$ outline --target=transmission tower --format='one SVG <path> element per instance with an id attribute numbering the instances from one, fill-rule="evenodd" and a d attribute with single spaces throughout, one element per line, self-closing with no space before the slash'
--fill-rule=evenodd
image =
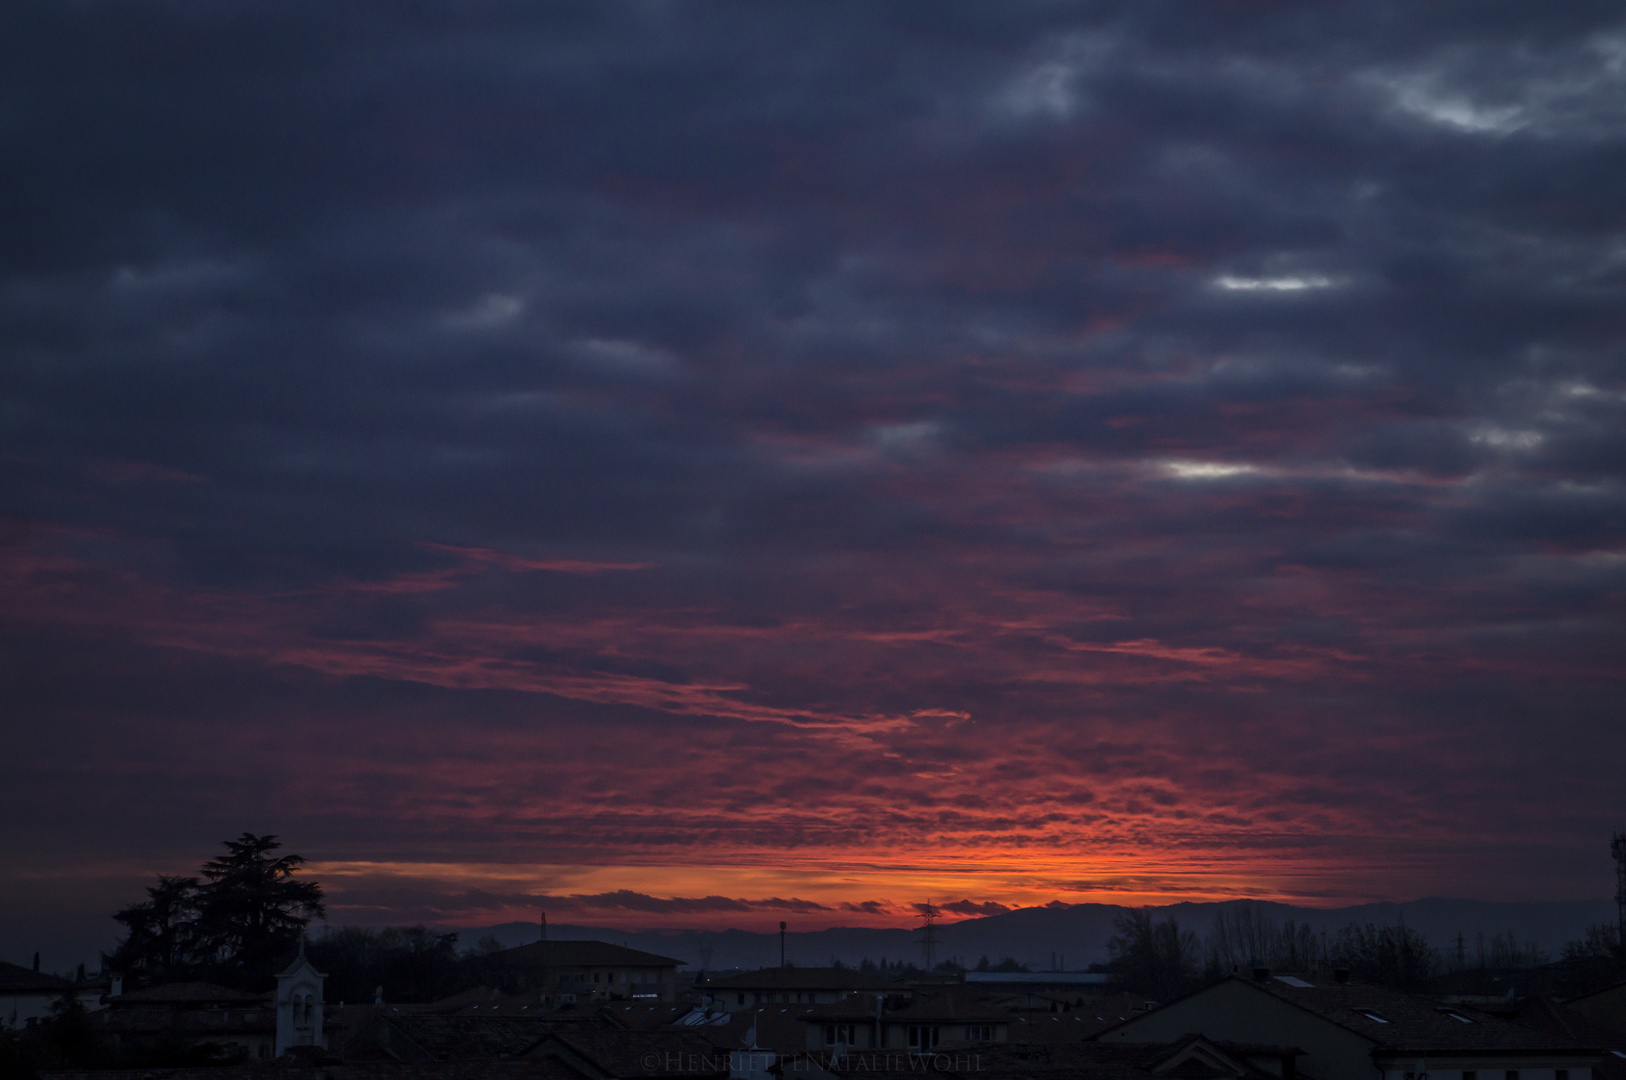
<path id="1" fill-rule="evenodd" d="M 938 909 L 933 906 L 929 900 L 923 905 L 918 906 L 919 916 L 923 921 L 923 934 L 921 942 L 923 948 L 926 972 L 932 971 L 935 965 L 935 955 L 937 943 L 936 921 L 940 913 Z"/>

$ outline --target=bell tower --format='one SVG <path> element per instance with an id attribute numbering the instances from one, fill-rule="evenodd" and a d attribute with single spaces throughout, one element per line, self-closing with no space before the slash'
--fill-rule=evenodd
<path id="1" fill-rule="evenodd" d="M 287 969 L 276 976 L 276 1056 L 281 1057 L 289 1048 L 300 1046 L 322 1047 L 326 1044 L 323 1032 L 323 981 L 328 976 L 317 971 L 305 955 L 305 938 L 301 935 L 297 957 Z"/>

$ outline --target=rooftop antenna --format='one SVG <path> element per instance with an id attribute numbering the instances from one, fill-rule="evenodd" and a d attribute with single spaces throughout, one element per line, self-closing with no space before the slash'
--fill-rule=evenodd
<path id="1" fill-rule="evenodd" d="M 935 954 L 937 942 L 936 921 L 939 915 L 939 910 L 932 905 L 929 899 L 925 904 L 919 906 L 919 916 L 923 921 L 923 934 L 922 943 L 927 973 L 934 969 Z"/>
<path id="2" fill-rule="evenodd" d="M 548 939 L 547 932 L 547 917 L 544 909 L 540 914 L 540 941 L 545 943 Z"/>
<path id="3" fill-rule="evenodd" d="M 1626 959 L 1626 833 L 1616 833 L 1612 835 L 1611 852 L 1616 862 L 1617 880 L 1617 949 L 1621 958 Z"/>
<path id="4" fill-rule="evenodd" d="M 780 967 L 784 969 L 786 961 L 786 937 L 787 923 L 781 920 L 779 924 L 780 938 Z"/>

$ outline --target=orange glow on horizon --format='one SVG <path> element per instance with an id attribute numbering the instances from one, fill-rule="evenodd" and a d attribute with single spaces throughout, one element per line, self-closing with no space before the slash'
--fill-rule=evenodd
<path id="1" fill-rule="evenodd" d="M 920 902 L 996 904 L 1008 909 L 1087 903 L 1139 906 L 1249 898 L 1312 906 L 1333 906 L 1375 898 L 1336 892 L 1339 868 L 1326 865 L 1280 865 L 1273 873 L 1237 864 L 1196 869 L 1167 854 L 1126 855 L 1089 861 L 1015 858 L 990 852 L 956 856 L 931 866 L 901 862 L 888 865 L 831 852 L 819 859 L 805 854 L 774 860 L 760 853 L 737 853 L 728 864 L 622 863 L 613 866 L 391 861 L 313 861 L 306 869 L 329 890 L 330 923 L 369 924 L 400 920 L 398 904 L 368 903 L 368 897 L 426 895 L 421 921 L 450 926 L 534 920 L 545 909 L 552 921 L 624 928 L 743 928 L 788 917 L 803 931 L 843 926 L 894 927 L 914 925 Z M 945 912 L 947 920 L 993 912 Z"/>

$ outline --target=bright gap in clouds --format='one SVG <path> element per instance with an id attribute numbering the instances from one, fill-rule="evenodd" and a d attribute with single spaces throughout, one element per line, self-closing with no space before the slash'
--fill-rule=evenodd
<path id="1" fill-rule="evenodd" d="M 1213 280 L 1216 287 L 1229 291 L 1290 292 L 1328 288 L 1337 284 L 1333 279 L 1318 275 L 1296 275 L 1262 278 L 1248 278 L 1231 275 L 1223 275 Z"/>
<path id="2" fill-rule="evenodd" d="M 1163 463 L 1163 467 L 1178 479 L 1215 479 L 1255 473 L 1259 471 L 1254 465 L 1211 462 L 1172 461 Z"/>

